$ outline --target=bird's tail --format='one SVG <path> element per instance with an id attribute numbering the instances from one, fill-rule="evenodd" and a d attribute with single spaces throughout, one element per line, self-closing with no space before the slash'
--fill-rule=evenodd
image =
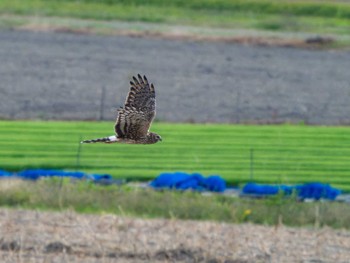
<path id="1" fill-rule="evenodd" d="M 99 138 L 88 140 L 81 141 L 81 143 L 113 143 L 118 141 L 116 136 L 114 135 L 112 136 L 107 137 Z"/>

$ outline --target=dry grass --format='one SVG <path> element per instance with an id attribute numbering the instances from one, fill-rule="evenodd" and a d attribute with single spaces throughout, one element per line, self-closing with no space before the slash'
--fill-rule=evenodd
<path id="1" fill-rule="evenodd" d="M 331 202 L 303 203 L 291 198 L 285 198 L 281 195 L 262 200 L 250 199 L 243 199 L 235 197 L 215 194 L 207 195 L 188 191 L 184 192 L 174 191 L 155 191 L 148 188 L 144 189 L 127 186 L 100 186 L 89 182 L 79 181 L 73 183 L 68 180 L 63 181 L 46 179 L 38 182 L 6 182 L 6 180 L 0 180 L 0 189 L 2 189 L 0 197 L 0 205 L 8 207 L 64 211 L 68 209 L 83 213 L 109 213 L 124 216 L 132 216 L 146 218 L 161 218 L 195 220 L 211 220 L 219 222 L 238 223 L 247 222 L 266 225 L 275 225 L 281 223 L 290 226 L 326 226 L 339 229 L 343 228 L 350 229 L 350 207 L 347 203 Z"/>
<path id="2" fill-rule="evenodd" d="M 350 230 L 336 230 L 326 227 L 320 228 L 324 215 L 335 216 L 341 221 L 338 204 L 307 204 L 290 204 L 278 199 L 257 202 L 229 201 L 234 199 L 221 196 L 205 197 L 188 193 L 174 193 L 124 189 L 107 188 L 84 184 L 74 184 L 63 182 L 61 192 L 57 192 L 57 181 L 42 181 L 36 184 L 15 180 L 0 180 L 0 187 L 2 194 L 2 202 L 7 201 L 10 206 L 25 205 L 56 209 L 61 204 L 61 212 L 48 212 L 0 208 L 0 262 L 213 262 L 346 262 L 350 256 Z M 246 209 L 249 204 L 252 211 L 240 215 L 248 217 L 268 220 L 278 215 L 279 219 L 274 226 L 224 223 L 219 218 L 213 216 L 217 222 L 174 219 L 180 216 L 202 216 L 210 218 L 206 211 L 217 213 L 231 207 L 232 214 L 237 209 Z M 314 216 L 316 206 L 319 217 L 311 227 L 309 221 L 303 222 L 310 227 L 298 228 L 285 227 L 283 223 L 301 215 L 292 211 L 299 210 L 305 214 L 303 218 L 308 220 Z M 167 213 L 162 215 L 171 219 L 138 219 L 127 217 L 128 214 L 147 216 L 145 212 L 155 215 L 161 216 L 162 211 Z M 100 214 L 78 214 L 72 210 L 80 207 L 83 211 L 85 206 Z M 115 215 L 108 211 L 109 207 L 114 207 Z M 161 208 L 167 203 L 167 209 Z M 344 204 L 342 213 L 346 213 Z"/>
<path id="3" fill-rule="evenodd" d="M 6 180 L 4 179 L 0 180 L 0 192 L 9 191 L 11 191 L 22 187 L 26 184 L 25 183 L 22 179 L 17 179 L 13 178 L 9 180 Z"/>
<path id="4" fill-rule="evenodd" d="M 217 42 L 232 43 L 262 46 L 271 46 L 315 49 L 322 48 L 335 48 L 336 39 L 332 37 L 315 37 L 310 34 L 271 34 L 262 34 L 257 31 L 243 31 L 223 29 L 210 29 L 208 33 L 203 30 L 194 32 L 193 28 L 189 28 L 184 26 L 164 26 L 150 27 L 146 29 L 137 29 L 137 25 L 129 24 L 129 28 L 113 28 L 113 22 L 103 22 L 104 27 L 98 26 L 86 26 L 62 25 L 56 24 L 47 17 L 45 21 L 35 20 L 16 27 L 21 30 L 40 32 L 60 32 L 78 34 L 90 34 L 117 35 L 128 36 L 137 38 L 141 37 L 163 39 L 182 41 L 194 41 Z"/>
<path id="5" fill-rule="evenodd" d="M 290 228 L 282 226 L 275 227 L 259 226 L 248 224 L 237 225 L 222 223 L 155 219 L 157 220 L 135 219 L 108 214 L 99 215 L 83 215 L 68 211 L 59 213 L 55 212 L 43 212 L 20 210 L 0 209 L 0 262 L 7 262 L 312 262 L 347 262 L 350 257 L 350 232 L 344 231 L 337 231 L 325 228 L 319 230 Z"/>

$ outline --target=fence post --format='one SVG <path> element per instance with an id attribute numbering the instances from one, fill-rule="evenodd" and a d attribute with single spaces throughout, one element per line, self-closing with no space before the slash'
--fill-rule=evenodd
<path id="1" fill-rule="evenodd" d="M 250 148 L 250 181 L 253 181 L 254 171 L 254 149 L 252 148 Z"/>
<path id="2" fill-rule="evenodd" d="M 82 144 L 80 143 L 82 140 L 82 135 L 80 135 L 78 145 L 76 157 L 76 169 L 74 170 L 78 171 L 80 166 L 80 162 L 81 148 Z"/>
<path id="3" fill-rule="evenodd" d="M 102 86 L 101 89 L 100 107 L 99 117 L 99 121 L 102 121 L 104 118 L 103 114 L 104 112 L 105 99 L 106 87 L 104 86 Z"/>

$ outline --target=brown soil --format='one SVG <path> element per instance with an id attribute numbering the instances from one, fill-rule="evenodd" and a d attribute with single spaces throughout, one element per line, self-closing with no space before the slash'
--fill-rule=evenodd
<path id="1" fill-rule="evenodd" d="M 88 34 L 63 33 L 68 29 L 60 28 L 61 32 L 41 32 L 0 30 L 0 71 L 1 75 L 0 98 L 0 119 L 82 120 L 115 120 L 117 108 L 123 105 L 128 89 L 128 83 L 132 76 L 138 73 L 146 75 L 155 86 L 157 91 L 157 120 L 171 122 L 263 123 L 297 123 L 335 125 L 350 124 L 349 84 L 350 52 L 344 51 L 326 51 L 268 46 L 269 39 L 252 36 L 234 40 L 219 36 L 226 42 L 214 41 L 184 41 L 174 40 L 188 36 L 182 31 L 172 31 L 171 41 L 160 34 L 159 37 L 140 37 L 137 32 L 124 31 L 126 35 L 105 36 Z M 307 39 L 311 46 L 328 40 L 315 37 Z M 235 44 L 229 41 L 251 42 L 258 45 L 247 45 Z M 290 45 L 289 40 L 277 39 L 281 46 Z M 297 40 L 295 44 L 302 44 L 303 40 Z M 210 34 L 196 37 L 210 37 Z"/>
<path id="2" fill-rule="evenodd" d="M 127 218 L 108 214 L 100 215 L 81 215 L 70 211 L 62 212 L 45 212 L 18 210 L 0 209 L 0 262 L 7 262 L 176 262 L 289 262 L 349 262 L 350 256 L 350 232 L 341 230 L 323 229 L 316 230 L 303 228 L 299 229 L 281 226 L 275 227 L 260 226 L 248 224 L 238 225 L 224 223 L 154 219 L 139 219 Z"/>

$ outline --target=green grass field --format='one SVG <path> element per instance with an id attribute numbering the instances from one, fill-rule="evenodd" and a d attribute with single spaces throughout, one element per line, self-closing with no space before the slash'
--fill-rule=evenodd
<path id="1" fill-rule="evenodd" d="M 197 172 L 207 175 L 216 174 L 223 176 L 230 184 L 242 184 L 249 181 L 252 175 L 254 182 L 271 183 L 281 183 L 290 184 L 317 181 L 331 184 L 344 190 L 350 190 L 350 133 L 348 127 L 331 127 L 292 125 L 270 126 L 214 124 L 182 124 L 156 123 L 152 126 L 152 130 L 162 135 L 163 142 L 153 145 L 84 144 L 80 145 L 78 140 L 113 135 L 111 122 L 55 122 L 33 121 L 0 121 L 0 169 L 16 171 L 29 168 L 48 168 L 72 170 L 76 169 L 91 173 L 108 173 L 117 178 L 142 179 L 151 179 L 163 172 L 185 171 L 190 173 Z M 253 149 L 253 164 L 250 159 L 251 149 Z M 79 161 L 76 153 L 81 146 Z"/>
<path id="2" fill-rule="evenodd" d="M 47 16 L 68 17 L 101 20 L 113 20 L 138 21 L 173 24 L 178 25 L 194 25 L 265 30 L 280 31 L 301 31 L 319 33 L 327 33 L 348 34 L 350 26 L 350 3 L 345 1 L 333 1 L 311 0 L 306 1 L 296 0 L 214 0 L 178 0 L 172 1 L 150 0 L 146 1 L 138 0 L 125 1 L 121 0 L 45 0 L 1 0 L 0 5 L 0 14 L 9 14 L 37 16 Z"/>

